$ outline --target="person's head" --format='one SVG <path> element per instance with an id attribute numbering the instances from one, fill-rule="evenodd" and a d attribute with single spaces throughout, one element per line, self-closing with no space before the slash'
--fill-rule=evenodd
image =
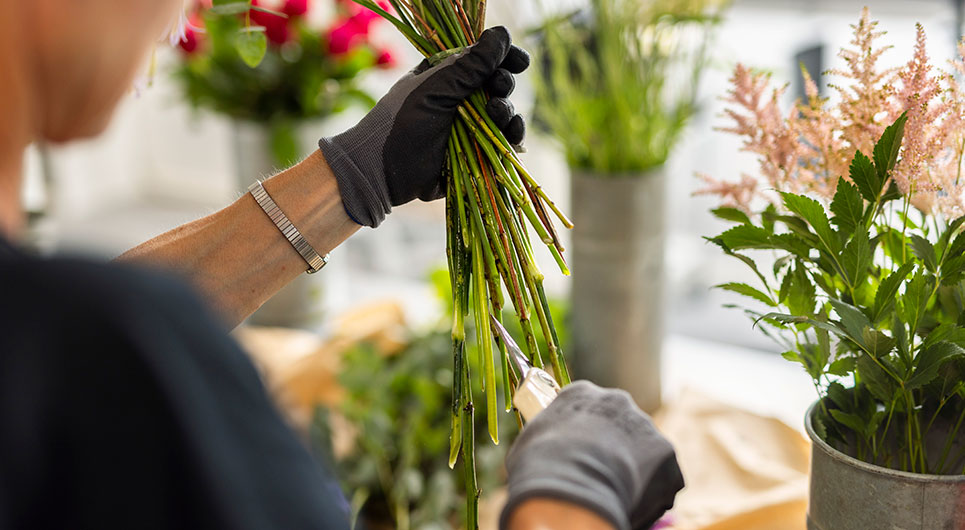
<path id="1" fill-rule="evenodd" d="M 18 29 L 5 28 L 19 33 L 23 45 L 18 49 L 0 53 L 21 53 L 26 66 L 25 87 L 29 92 L 33 125 L 32 140 L 62 142 L 96 135 L 105 128 L 119 100 L 131 87 L 135 76 L 166 28 L 175 20 L 183 0 L 6 0 L 6 4 L 19 12 Z M 5 8 L 7 18 L 10 10 Z"/>

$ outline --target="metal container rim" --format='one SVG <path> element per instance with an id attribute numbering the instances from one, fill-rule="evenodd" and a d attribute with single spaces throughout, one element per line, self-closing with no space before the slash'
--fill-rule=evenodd
<path id="1" fill-rule="evenodd" d="M 912 473 L 883 467 L 871 464 L 857 459 L 835 449 L 819 437 L 812 427 L 811 419 L 821 399 L 814 401 L 807 411 L 805 418 L 805 429 L 814 447 L 819 449 L 831 458 L 841 463 L 869 473 L 895 478 L 910 482 L 931 483 L 948 483 L 952 484 L 965 483 L 965 475 L 943 475 Z"/>

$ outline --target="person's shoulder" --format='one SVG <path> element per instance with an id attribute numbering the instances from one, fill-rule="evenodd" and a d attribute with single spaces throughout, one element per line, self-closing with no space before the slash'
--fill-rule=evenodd
<path id="1" fill-rule="evenodd" d="M 154 313 L 174 308 L 186 311 L 201 311 L 201 304 L 194 292 L 185 282 L 168 273 L 141 266 L 116 262 L 104 263 L 77 257 L 62 257 L 42 258 L 25 256 L 18 259 L 0 260 L 0 282 L 4 287 L 6 303 L 0 305 L 10 310 L 29 310 L 42 311 L 49 319 L 65 313 L 80 318 L 97 320 L 136 313 Z"/>

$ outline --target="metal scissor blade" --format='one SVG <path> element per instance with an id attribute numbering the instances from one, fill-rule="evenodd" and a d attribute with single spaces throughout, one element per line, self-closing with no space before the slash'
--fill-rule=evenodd
<path id="1" fill-rule="evenodd" d="M 510 357 L 517 370 L 520 380 L 524 380 L 531 367 L 529 361 L 520 348 L 502 324 L 494 316 L 490 314 L 491 322 L 498 335 L 507 348 Z"/>

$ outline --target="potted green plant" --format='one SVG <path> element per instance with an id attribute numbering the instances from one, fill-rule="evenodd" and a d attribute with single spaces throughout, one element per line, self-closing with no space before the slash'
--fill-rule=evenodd
<path id="1" fill-rule="evenodd" d="M 886 49 L 875 47 L 880 33 L 865 10 L 855 26 L 851 46 L 840 51 L 846 68 L 831 71 L 847 81 L 835 84 L 836 102 L 820 97 L 815 84 L 805 73 L 808 98 L 787 114 L 777 107 L 781 89 L 768 92 L 768 76 L 737 66 L 727 99 L 732 126 L 723 129 L 743 136 L 745 149 L 757 155 L 767 189 L 750 176 L 733 183 L 708 180 L 707 192 L 721 196 L 726 204 L 713 213 L 736 225 L 709 240 L 750 267 L 759 284 L 731 282 L 718 286 L 753 299 L 757 306 L 746 310 L 757 326 L 783 346 L 785 358 L 802 365 L 820 397 L 806 414 L 806 429 L 813 442 L 808 529 L 904 528 L 941 529 L 965 527 L 965 322 L 965 216 L 965 182 L 960 178 L 965 136 L 965 98 L 955 77 L 932 66 L 926 55 L 924 31 L 920 25 L 913 58 L 899 69 L 881 70 L 876 62 Z M 961 57 L 952 64 L 960 72 L 965 71 Z M 760 262 L 765 255 L 773 259 L 766 267 Z"/>
<path id="2" fill-rule="evenodd" d="M 185 98 L 194 108 L 208 110 L 230 118 L 235 165 L 235 189 L 241 193 L 255 180 L 287 167 L 315 149 L 321 121 L 356 103 L 366 106 L 374 105 L 374 100 L 357 86 L 358 75 L 370 69 L 394 64 L 391 52 L 376 45 L 370 38 L 370 29 L 379 17 L 373 12 L 350 2 L 327 0 L 336 14 L 325 26 L 318 26 L 310 16 L 312 8 L 322 8 L 319 0 L 312 4 L 307 0 L 204 0 L 191 3 L 185 34 L 179 43 L 182 54 L 174 75 Z M 303 275 L 265 303 L 248 321 L 256 324 L 310 327 L 318 317 L 313 309 L 320 279 Z"/>
<path id="3" fill-rule="evenodd" d="M 560 141 L 571 169 L 571 197 L 574 226 L 572 238 L 574 370 L 579 376 L 628 390 L 644 410 L 653 411 L 660 405 L 660 356 L 663 326 L 663 274 L 665 164 L 694 110 L 697 85 L 706 63 L 706 52 L 712 28 L 718 21 L 723 2 L 710 0 L 678 1 L 593 0 L 588 10 L 567 16 L 550 18 L 538 29 L 535 122 Z"/>

